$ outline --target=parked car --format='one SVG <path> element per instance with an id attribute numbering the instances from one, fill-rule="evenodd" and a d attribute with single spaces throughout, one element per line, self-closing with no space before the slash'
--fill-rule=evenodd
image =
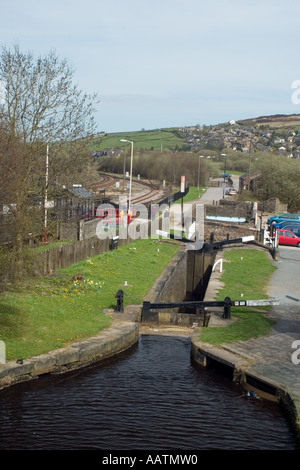
<path id="1" fill-rule="evenodd" d="M 300 221 L 300 215 L 288 213 L 284 213 L 279 215 L 271 217 L 268 220 L 268 224 L 269 224 L 279 223 L 286 220 L 293 221 Z"/>
<path id="2" fill-rule="evenodd" d="M 295 221 L 288 220 L 284 220 L 284 221 L 278 223 L 272 224 L 274 227 L 281 228 L 285 228 L 289 226 L 299 226 L 300 228 L 300 219 L 299 221 L 295 220 Z"/>
<path id="3" fill-rule="evenodd" d="M 282 228 L 285 230 L 288 230 L 293 232 L 295 235 L 300 237 L 300 226 L 287 226 Z"/>
<path id="4" fill-rule="evenodd" d="M 299 224 L 295 222 L 293 223 L 289 222 L 284 225 L 282 224 L 277 224 L 274 226 L 278 229 L 287 230 L 294 232 L 297 236 L 300 236 L 300 222 Z"/>
<path id="5" fill-rule="evenodd" d="M 237 194 L 237 193 L 236 189 L 232 188 L 228 189 L 227 189 L 225 193 L 227 195 L 233 195 Z"/>
<path id="6" fill-rule="evenodd" d="M 289 230 L 283 230 L 279 229 L 278 232 L 278 243 L 282 245 L 287 245 L 296 246 L 300 247 L 300 237 L 298 236 L 293 232 Z"/>

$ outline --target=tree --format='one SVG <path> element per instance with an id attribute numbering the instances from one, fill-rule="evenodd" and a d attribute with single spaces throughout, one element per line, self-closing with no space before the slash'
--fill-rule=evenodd
<path id="1" fill-rule="evenodd" d="M 28 233 L 40 228 L 40 224 L 44 211 L 33 202 L 37 197 L 43 202 L 46 190 L 50 187 L 50 182 L 57 182 L 62 176 L 66 179 L 66 172 L 80 172 L 84 163 L 88 164 L 89 152 L 86 151 L 83 159 L 82 147 L 88 137 L 94 135 L 95 127 L 93 114 L 96 95 L 91 96 L 84 93 L 73 82 L 74 71 L 66 59 L 60 60 L 52 50 L 46 56 L 35 59 L 31 52 L 22 53 L 18 44 L 10 49 L 3 45 L 0 57 L 0 183 L 0 207 L 5 206 L 10 215 L 1 225 L 7 228 L 7 219 L 14 228 L 14 233 L 10 236 L 17 257 L 20 263 L 23 242 L 28 237 Z M 51 152 L 50 165 L 45 166 L 50 142 L 55 151 Z M 76 151 L 79 145 L 80 152 Z"/>
<path id="2" fill-rule="evenodd" d="M 277 197 L 281 202 L 288 205 L 288 211 L 293 212 L 298 212 L 300 209 L 299 184 L 300 172 L 300 164 L 299 160 L 284 157 L 280 155 L 273 155 L 270 157 L 261 158 L 256 167 L 261 171 L 263 176 L 261 185 L 262 197 L 266 199 L 273 197 Z"/>
<path id="3" fill-rule="evenodd" d="M 93 115 L 93 102 L 95 98 L 82 93 L 78 86 L 72 84 L 74 71 L 65 59 L 60 61 L 52 50 L 46 57 L 39 57 L 36 61 L 31 53 L 22 53 L 18 45 L 14 45 L 12 52 L 4 46 L 0 58 L 0 78 L 2 85 L 1 121 L 8 130 L 10 135 L 18 135 L 26 142 L 46 142 L 48 137 L 53 141 L 73 141 L 91 134 L 94 130 Z"/>

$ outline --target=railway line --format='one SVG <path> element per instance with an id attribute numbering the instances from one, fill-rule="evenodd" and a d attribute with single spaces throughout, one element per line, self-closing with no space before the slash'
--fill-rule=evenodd
<path id="1" fill-rule="evenodd" d="M 132 204 L 144 204 L 148 202 L 154 201 L 161 198 L 161 197 L 163 193 L 161 190 L 149 187 L 143 194 L 137 194 L 132 196 L 131 200 Z"/>
<path id="2" fill-rule="evenodd" d="M 89 188 L 94 191 L 95 191 L 108 188 L 114 184 L 116 180 L 116 177 L 104 174 L 100 174 L 100 178 L 97 182 L 90 185 Z"/>
<path id="3" fill-rule="evenodd" d="M 154 184 L 150 182 L 138 181 L 133 181 L 132 186 L 132 193 L 131 204 L 145 204 L 149 203 L 153 201 L 157 201 L 166 195 L 169 191 L 161 189 L 158 184 Z M 109 175 L 104 173 L 99 175 L 99 179 L 96 183 L 91 184 L 89 188 L 93 191 L 97 191 L 104 190 L 109 191 L 109 188 L 115 189 L 115 185 L 116 181 L 120 181 L 122 178 L 122 176 Z"/>

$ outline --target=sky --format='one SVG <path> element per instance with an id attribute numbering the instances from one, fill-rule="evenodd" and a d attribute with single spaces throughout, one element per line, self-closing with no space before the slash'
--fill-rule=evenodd
<path id="1" fill-rule="evenodd" d="M 208 125 L 272 114 L 300 114 L 300 99 L 293 99 L 297 90 L 293 86 L 300 88 L 300 30 L 299 26 L 300 0 L 109 0 L 11 0 L 0 5 L 0 44 L 7 47 L 18 44 L 23 53 L 30 51 L 36 57 L 47 55 L 52 49 L 60 59 L 66 59 L 74 68 L 74 82 L 87 94 L 97 93 L 99 101 L 96 107 L 95 117 L 98 131 L 111 133 L 197 125 Z"/>

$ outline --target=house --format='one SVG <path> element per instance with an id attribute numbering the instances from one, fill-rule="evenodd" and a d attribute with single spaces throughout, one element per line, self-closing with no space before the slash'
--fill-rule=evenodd
<path id="1" fill-rule="evenodd" d="M 83 187 L 79 184 L 75 184 L 70 189 L 64 188 L 59 196 L 55 200 L 55 211 L 58 219 L 66 221 L 69 220 L 79 219 L 92 217 L 96 202 L 96 196 L 90 191 Z"/>
<path id="2" fill-rule="evenodd" d="M 241 175 L 239 179 L 239 192 L 241 192 L 246 189 L 252 192 L 256 192 L 258 188 L 258 183 L 262 176 L 261 172 L 258 172 L 260 171 L 252 173 L 248 174 L 248 173 Z"/>

